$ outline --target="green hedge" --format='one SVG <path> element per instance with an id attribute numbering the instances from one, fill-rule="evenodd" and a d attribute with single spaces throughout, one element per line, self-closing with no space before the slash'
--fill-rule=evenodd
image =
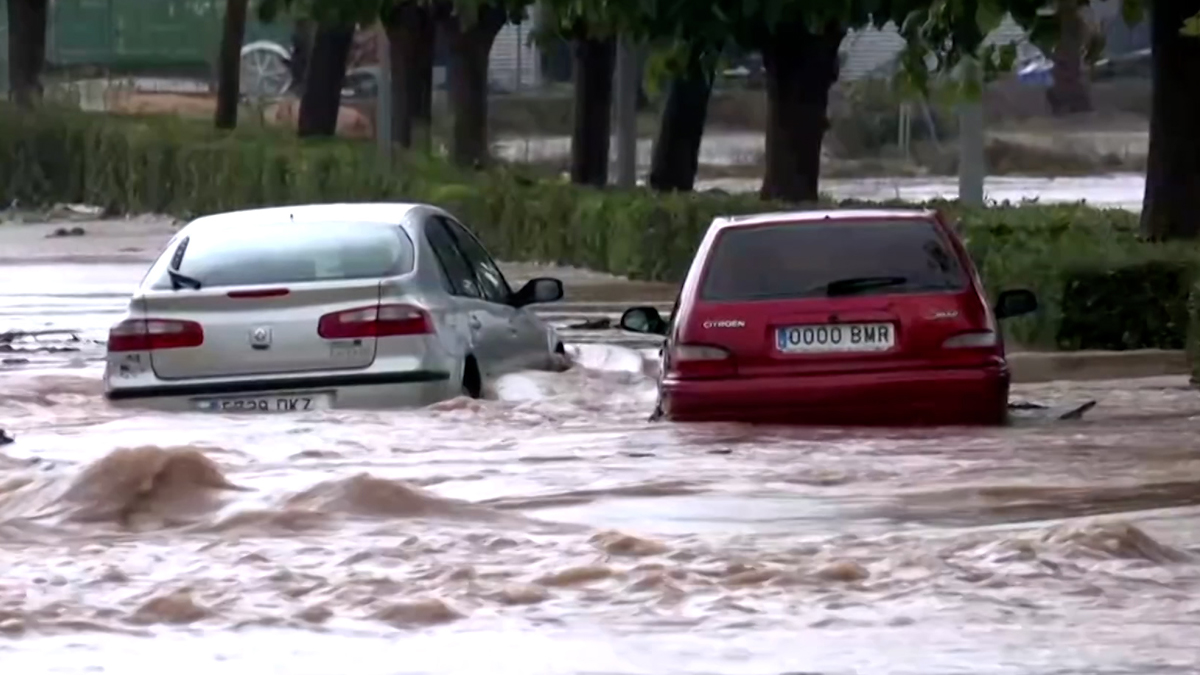
<path id="1" fill-rule="evenodd" d="M 440 204 L 464 218 L 499 257 L 511 260 L 537 260 L 593 268 L 639 279 L 677 281 L 683 276 L 699 239 L 714 216 L 789 208 L 762 202 L 753 195 L 677 194 L 591 189 L 541 179 L 519 169 L 504 167 L 484 173 L 465 173 L 432 158 L 408 158 L 386 166 L 368 144 L 333 141 L 301 142 L 283 131 L 257 128 L 222 134 L 195 122 L 159 117 L 120 117 L 49 109 L 28 116 L 0 106 L 0 198 L 25 204 L 80 202 L 102 206 L 112 213 L 160 212 L 183 217 L 261 205 L 327 201 L 410 200 Z M 1158 262 L 1190 271 L 1195 249 L 1189 245 L 1153 245 L 1138 241 L 1136 214 L 1077 205 L 1022 204 L 970 209 L 948 202 L 935 205 L 957 221 L 990 292 L 1021 286 L 1037 292 L 1044 308 L 1037 315 L 1012 321 L 1007 328 L 1015 343 L 1032 346 L 1079 348 L 1095 344 L 1115 347 L 1182 345 L 1180 319 L 1187 311 L 1177 281 L 1159 283 Z M 1112 340 L 1111 322 L 1125 323 L 1132 340 Z M 1120 304 L 1098 322 L 1097 308 L 1108 302 Z M 1147 314 L 1148 302 L 1164 306 Z"/>

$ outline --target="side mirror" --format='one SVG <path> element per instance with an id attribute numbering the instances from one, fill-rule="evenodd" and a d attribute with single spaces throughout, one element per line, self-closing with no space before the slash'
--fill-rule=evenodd
<path id="1" fill-rule="evenodd" d="M 657 309 L 647 306 L 629 308 L 623 314 L 620 320 L 620 328 L 630 332 L 657 335 L 665 335 L 667 331 L 667 323 L 661 316 Z"/>
<path id="2" fill-rule="evenodd" d="M 997 319 L 1005 319 L 1032 313 L 1038 309 L 1038 302 L 1035 295 L 1030 290 L 1019 289 L 1003 291 L 999 295 L 994 310 Z"/>
<path id="3" fill-rule="evenodd" d="M 530 280 L 514 294 L 512 304 L 517 307 L 522 307 L 533 304 L 553 302 L 561 299 L 564 295 L 564 288 L 562 282 L 558 279 L 546 277 L 538 277 Z"/>

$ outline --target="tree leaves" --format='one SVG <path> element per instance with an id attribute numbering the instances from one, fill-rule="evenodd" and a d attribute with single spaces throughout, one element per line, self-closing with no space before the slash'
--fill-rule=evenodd
<path id="1" fill-rule="evenodd" d="M 1200 37 L 1200 13 L 1185 20 L 1184 26 L 1181 30 L 1181 34 L 1192 37 Z"/>
<path id="2" fill-rule="evenodd" d="M 408 4 L 430 6 L 452 12 L 467 24 L 476 21 L 483 7 L 501 7 L 512 22 L 518 22 L 526 18 L 526 10 L 535 0 L 259 0 L 257 13 L 261 21 L 271 23 L 283 15 L 310 18 L 321 23 L 372 25 L 382 17 L 390 15 L 396 7 Z M 570 0 L 577 3 L 583 0 Z M 597 0 L 602 3 L 609 0 Z M 653 0 L 639 0 L 644 2 Z"/>

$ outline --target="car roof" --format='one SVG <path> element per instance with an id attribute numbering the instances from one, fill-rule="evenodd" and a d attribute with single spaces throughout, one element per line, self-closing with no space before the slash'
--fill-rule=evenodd
<path id="1" fill-rule="evenodd" d="M 929 209 L 849 209 L 803 210 L 718 217 L 713 222 L 710 227 L 715 230 L 735 229 L 754 226 L 777 224 L 804 223 L 818 221 L 905 220 L 930 220 L 936 217 L 936 212 Z"/>
<path id="2" fill-rule="evenodd" d="M 203 216 L 192 221 L 185 226 L 189 233 L 211 229 L 226 229 L 230 227 L 265 227 L 301 223 L 334 223 L 350 225 L 380 225 L 399 226 L 412 210 L 419 208 L 432 208 L 427 205 L 415 203 L 330 203 L 283 206 L 233 211 Z"/>

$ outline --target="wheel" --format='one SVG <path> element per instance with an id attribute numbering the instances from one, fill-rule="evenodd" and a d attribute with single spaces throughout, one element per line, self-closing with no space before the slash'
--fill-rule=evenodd
<path id="1" fill-rule="evenodd" d="M 483 390 L 482 379 L 477 364 L 473 357 L 468 357 L 463 367 L 462 395 L 474 399 L 481 399 Z"/>
<path id="2" fill-rule="evenodd" d="M 240 93 L 246 97 L 258 99 L 279 97 L 286 93 L 292 85 L 292 75 L 286 55 L 286 50 L 280 46 L 273 43 L 260 42 L 244 46 L 241 56 Z"/>
<path id="3" fill-rule="evenodd" d="M 649 422 L 657 422 L 662 420 L 665 414 L 663 408 L 661 390 L 656 398 L 655 406 L 651 414 L 648 419 Z"/>

